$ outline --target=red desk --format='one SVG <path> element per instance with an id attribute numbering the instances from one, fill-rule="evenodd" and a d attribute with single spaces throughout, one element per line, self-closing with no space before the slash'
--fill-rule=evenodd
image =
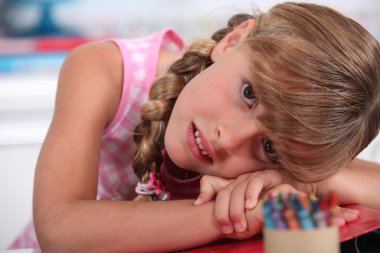
<path id="1" fill-rule="evenodd" d="M 246 253 L 260 253 L 264 252 L 263 243 L 263 239 L 261 235 L 257 235 L 249 239 L 240 241 L 238 240 L 224 240 L 212 243 L 207 245 L 192 249 L 186 250 L 180 252 L 193 253 L 227 253 L 231 252 Z M 360 215 L 357 221 L 349 223 L 344 226 L 340 228 L 340 241 L 343 242 L 351 239 L 374 230 L 380 228 L 380 211 L 375 210 L 365 207 L 357 205 L 347 206 L 350 208 L 356 209 L 360 211 Z"/>

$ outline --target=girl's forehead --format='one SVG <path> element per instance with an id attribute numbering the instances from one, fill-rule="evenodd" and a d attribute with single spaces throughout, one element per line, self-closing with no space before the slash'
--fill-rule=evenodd
<path id="1" fill-rule="evenodd" d="M 249 48 L 246 46 L 237 46 L 236 48 L 230 49 L 232 50 L 230 53 L 226 54 L 226 60 L 231 70 L 236 68 L 241 71 L 247 72 L 248 73 L 245 73 L 250 75 L 245 78 L 250 78 L 252 74 L 251 71 L 252 73 L 253 58 Z"/>

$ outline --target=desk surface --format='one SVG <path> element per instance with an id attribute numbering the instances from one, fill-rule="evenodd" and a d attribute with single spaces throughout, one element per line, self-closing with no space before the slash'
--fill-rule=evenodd
<path id="1" fill-rule="evenodd" d="M 340 242 L 344 242 L 377 229 L 380 228 L 380 211 L 374 210 L 363 206 L 353 205 L 350 208 L 356 209 L 360 211 L 360 215 L 357 221 L 349 223 L 339 229 Z M 223 240 L 193 249 L 182 251 L 180 252 L 193 253 L 222 253 L 226 252 L 253 253 L 251 252 L 259 253 L 264 252 L 263 243 L 263 239 L 261 235 L 258 235 L 249 239 L 240 241 L 236 240 Z"/>

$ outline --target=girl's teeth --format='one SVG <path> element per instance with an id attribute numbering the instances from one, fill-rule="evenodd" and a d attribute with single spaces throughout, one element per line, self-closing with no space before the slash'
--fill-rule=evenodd
<path id="1" fill-rule="evenodd" d="M 203 145 L 202 144 L 202 140 L 201 140 L 199 132 L 196 130 L 194 134 L 196 138 L 195 139 L 197 143 L 199 148 L 202 150 L 202 154 L 208 156 L 208 154 L 204 149 Z"/>

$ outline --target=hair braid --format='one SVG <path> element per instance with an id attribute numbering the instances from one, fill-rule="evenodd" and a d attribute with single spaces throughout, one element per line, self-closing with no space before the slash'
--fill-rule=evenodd
<path id="1" fill-rule="evenodd" d="M 187 49 L 183 56 L 172 65 L 168 70 L 167 74 L 156 80 L 153 84 L 150 92 L 149 101 L 141 108 L 141 123 L 135 128 L 134 140 L 137 146 L 132 166 L 136 174 L 142 182 L 147 182 L 149 171 L 158 171 L 162 162 L 161 151 L 164 145 L 164 136 L 167 124 L 176 100 L 185 85 L 195 76 L 212 64 L 211 53 L 216 43 L 226 36 L 234 27 L 253 16 L 242 14 L 237 14 L 230 19 L 227 27 L 219 30 L 212 35 L 211 39 L 199 40 L 191 44 Z"/>

